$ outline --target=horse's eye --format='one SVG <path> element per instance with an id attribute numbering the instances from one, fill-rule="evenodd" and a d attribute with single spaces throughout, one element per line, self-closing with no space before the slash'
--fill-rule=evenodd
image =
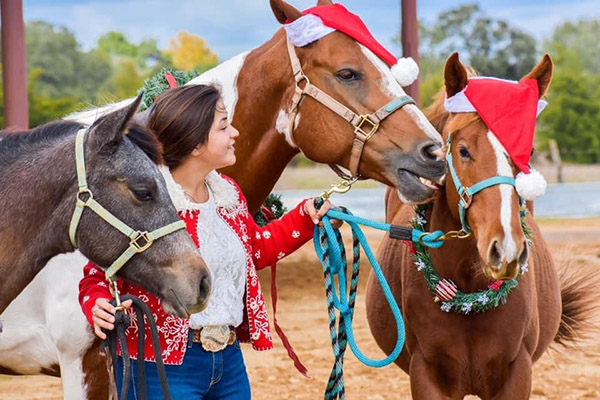
<path id="1" fill-rule="evenodd" d="M 350 69 L 344 69 L 339 71 L 338 71 L 336 75 L 338 79 L 339 79 L 344 82 L 350 82 L 355 81 L 360 79 L 360 74 Z"/>
<path id="2" fill-rule="evenodd" d="M 132 190 L 133 193 L 138 200 L 143 201 L 149 201 L 153 199 L 152 193 L 150 190 L 146 190 L 142 189 L 143 190 Z"/>
<path id="3" fill-rule="evenodd" d="M 461 157 L 466 158 L 471 158 L 469 151 L 464 147 L 460 147 L 459 149 L 459 153 Z"/>

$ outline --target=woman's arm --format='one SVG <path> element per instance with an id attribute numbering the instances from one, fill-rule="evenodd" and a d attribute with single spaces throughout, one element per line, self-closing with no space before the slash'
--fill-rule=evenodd
<path id="1" fill-rule="evenodd" d="M 79 284 L 79 301 L 84 314 L 89 323 L 93 326 L 96 335 L 102 339 L 107 338 L 102 329 L 113 330 L 115 308 L 109 302 L 112 298 L 103 270 L 93 263 L 89 261 L 84 268 L 84 275 Z M 123 303 L 124 308 L 128 308 L 131 304 L 130 300 Z M 122 287 L 122 281 L 117 281 L 119 291 Z"/>

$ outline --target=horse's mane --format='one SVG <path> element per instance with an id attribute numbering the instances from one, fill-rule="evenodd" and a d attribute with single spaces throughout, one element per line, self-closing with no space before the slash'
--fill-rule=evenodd
<path id="1" fill-rule="evenodd" d="M 445 108 L 444 102 L 446 94 L 446 89 L 443 85 L 441 89 L 436 95 L 435 94 L 433 103 L 424 110 L 424 113 L 434 127 L 442 134 L 445 128 L 452 132 L 459 130 L 477 121 L 481 121 L 479 114 L 475 112 L 469 113 L 457 113 L 451 121 L 449 126 L 446 127 L 450 113 Z M 478 76 L 475 70 L 467 66 L 467 76 L 469 77 Z"/>
<path id="2" fill-rule="evenodd" d="M 7 154 L 12 154 L 26 152 L 33 146 L 39 147 L 47 144 L 49 145 L 57 140 L 76 133 L 82 126 L 79 122 L 57 120 L 37 127 L 29 130 L 22 131 L 11 129 L 0 131 L 0 152 Z"/>
<path id="3" fill-rule="evenodd" d="M 72 121 L 57 120 L 40 126 L 33 129 L 23 131 L 15 130 L 6 130 L 0 131 L 0 154 L 11 158 L 30 152 L 34 147 L 37 148 L 49 146 L 56 141 L 63 138 L 74 134 L 85 125 L 78 122 Z M 134 145 L 140 149 L 156 164 L 163 164 L 162 153 L 162 147 L 156 136 L 140 125 L 134 123 L 129 128 L 125 137 L 129 139 Z"/>

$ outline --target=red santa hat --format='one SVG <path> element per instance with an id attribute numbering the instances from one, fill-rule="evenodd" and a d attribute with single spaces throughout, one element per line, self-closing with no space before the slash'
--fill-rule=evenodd
<path id="1" fill-rule="evenodd" d="M 290 23 L 284 25 L 290 42 L 296 46 L 301 47 L 313 42 L 335 31 L 342 32 L 355 40 L 370 50 L 381 59 L 388 64 L 394 77 L 401 86 L 408 86 L 416 80 L 419 72 L 418 66 L 411 57 L 398 59 L 377 41 L 360 18 L 346 9 L 342 4 L 335 4 L 312 7 L 302 12 L 303 16 Z"/>
<path id="2" fill-rule="evenodd" d="M 535 79 L 525 78 L 518 82 L 486 77 L 473 77 L 468 79 L 468 84 L 462 91 L 449 98 L 445 98 L 445 109 L 450 112 L 477 112 L 487 126 L 505 148 L 514 164 L 519 170 L 516 179 L 516 189 L 520 196 L 526 200 L 532 200 L 544 194 L 547 185 L 545 180 L 539 172 L 530 168 L 529 164 L 533 145 L 534 134 L 537 115 L 545 108 L 547 102 L 539 99 L 538 83 Z"/>

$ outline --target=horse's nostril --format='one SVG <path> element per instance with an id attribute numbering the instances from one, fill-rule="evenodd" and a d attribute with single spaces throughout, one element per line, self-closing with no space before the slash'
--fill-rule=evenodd
<path id="1" fill-rule="evenodd" d="M 210 277 L 209 275 L 205 275 L 201 280 L 200 285 L 200 296 L 203 301 L 207 299 L 210 293 L 211 287 L 211 282 Z"/>
<path id="2" fill-rule="evenodd" d="M 495 239 L 490 246 L 489 248 L 488 255 L 488 264 L 491 266 L 500 266 L 501 264 L 502 256 L 499 242 Z"/>
<path id="3" fill-rule="evenodd" d="M 421 154 L 426 160 L 431 161 L 439 161 L 443 160 L 443 156 L 444 156 L 441 143 L 433 142 L 429 142 L 421 147 Z"/>
<path id="4" fill-rule="evenodd" d="M 522 266 L 526 264 L 528 259 L 528 247 L 526 241 L 523 242 L 523 243 L 521 252 L 518 258 L 518 262 L 520 266 Z"/>

